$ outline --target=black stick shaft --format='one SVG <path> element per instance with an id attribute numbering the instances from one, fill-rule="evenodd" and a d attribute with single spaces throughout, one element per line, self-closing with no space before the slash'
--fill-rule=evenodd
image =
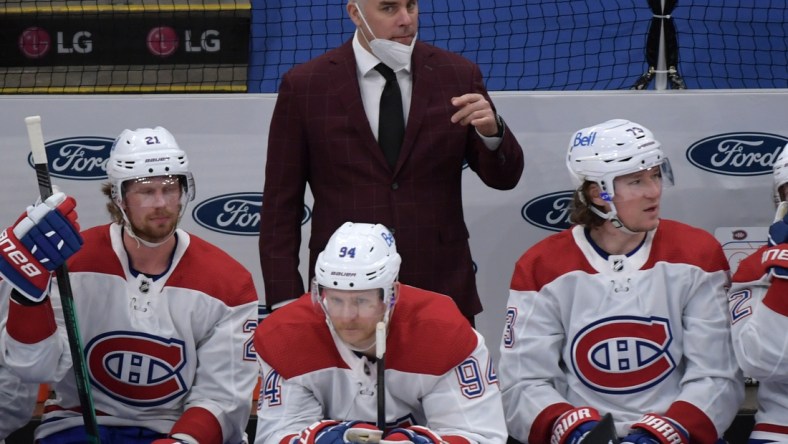
<path id="1" fill-rule="evenodd" d="M 98 428 L 90 387 L 85 355 L 79 330 L 79 326 L 67 267 L 65 263 L 56 269 L 56 278 L 58 285 L 70 350 L 72 358 L 76 385 L 80 402 L 84 424 L 91 443 L 100 444 Z M 40 195 L 42 202 L 52 195 L 52 186 L 47 163 L 40 126 L 40 117 L 26 118 L 32 150 Z"/>

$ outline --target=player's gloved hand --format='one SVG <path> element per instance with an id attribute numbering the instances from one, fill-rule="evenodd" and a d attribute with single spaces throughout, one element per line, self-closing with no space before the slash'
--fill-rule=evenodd
<path id="1" fill-rule="evenodd" d="M 298 444 L 332 444 L 375 443 L 379 442 L 383 432 L 372 425 L 361 421 L 352 421 L 340 422 L 332 420 L 324 420 L 313 424 L 300 433 Z"/>
<path id="2" fill-rule="evenodd" d="M 764 266 L 764 271 L 771 274 L 771 276 L 784 279 L 788 279 L 788 202 L 783 201 L 777 208 L 774 221 L 769 228 L 768 240 L 768 244 L 771 248 L 765 251 L 762 256 L 762 262 Z"/>
<path id="3" fill-rule="evenodd" d="M 413 426 L 405 428 L 395 428 L 388 433 L 381 442 L 381 444 L 395 443 L 400 444 L 412 443 L 413 444 L 440 444 L 444 442 L 438 434 L 428 428 L 420 426 Z"/>
<path id="4" fill-rule="evenodd" d="M 556 419 L 552 428 L 550 444 L 577 444 L 596 426 L 601 419 L 601 417 L 597 410 L 591 407 L 586 406 L 572 409 L 564 413 Z"/>
<path id="5" fill-rule="evenodd" d="M 773 246 L 788 242 L 788 202 L 781 202 L 776 211 L 774 221 L 769 228 L 768 239 L 768 245 Z"/>
<path id="6" fill-rule="evenodd" d="M 41 302 L 46 296 L 52 271 L 61 265 L 72 255 L 80 249 L 83 241 L 79 233 L 79 226 L 75 209 L 76 201 L 59 191 L 44 201 L 28 208 L 26 213 L 22 214 L 15 224 L 0 233 L 0 275 L 25 297 L 35 303 Z"/>
<path id="7" fill-rule="evenodd" d="M 629 435 L 622 439 L 621 443 L 652 444 L 689 444 L 690 441 L 688 432 L 681 427 L 678 423 L 666 417 L 653 413 L 648 413 L 631 426 L 632 430 Z"/>

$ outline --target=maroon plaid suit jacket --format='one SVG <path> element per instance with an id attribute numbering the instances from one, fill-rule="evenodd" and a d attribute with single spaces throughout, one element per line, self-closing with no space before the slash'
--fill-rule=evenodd
<path id="1" fill-rule="evenodd" d="M 450 118 L 457 109 L 449 102 L 452 97 L 477 91 L 488 97 L 479 68 L 465 58 L 421 42 L 416 43 L 412 57 L 412 101 L 402 149 L 395 170 L 391 170 L 370 128 L 361 98 L 351 40 L 340 47 L 290 70 L 283 77 L 270 126 L 260 229 L 259 248 L 267 305 L 271 306 L 304 293 L 304 285 L 298 269 L 305 186 L 309 185 L 314 198 L 309 244 L 311 280 L 316 259 L 333 232 L 346 221 L 383 224 L 393 231 L 403 261 L 399 278 L 402 283 L 452 296 L 465 316 L 473 316 L 482 310 L 477 290 L 462 205 L 461 181 L 464 160 L 488 186 L 498 189 L 510 189 L 516 186 L 523 171 L 523 150 L 508 129 L 499 148 L 493 152 L 485 146 L 473 127 L 451 123 Z"/>

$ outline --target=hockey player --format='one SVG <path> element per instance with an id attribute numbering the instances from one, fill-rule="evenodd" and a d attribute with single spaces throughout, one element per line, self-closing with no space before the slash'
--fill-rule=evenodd
<path id="1" fill-rule="evenodd" d="M 750 444 L 788 442 L 788 357 L 786 350 L 788 343 L 785 332 L 788 327 L 788 221 L 786 196 L 788 180 L 788 146 L 786 146 L 773 164 L 773 190 L 777 210 L 774 223 L 769 227 L 769 243 L 741 261 L 735 274 L 728 298 L 734 349 L 739 363 L 745 374 L 759 380 L 757 396 L 758 410 L 755 416 L 755 425 L 749 440 Z"/>
<path id="2" fill-rule="evenodd" d="M 482 336 L 473 329 L 449 297 L 397 283 L 401 260 L 391 233 L 385 226 L 347 222 L 334 232 L 317 259 L 311 293 L 277 310 L 262 322 L 255 334 L 255 346 L 263 370 L 257 415 L 256 444 L 267 444 L 338 444 L 353 442 L 402 441 L 415 444 L 464 443 L 504 443 L 506 439 L 505 424 L 496 374 Z M 376 327 L 380 321 L 386 325 L 383 385 L 379 388 Z M 385 390 L 383 431 L 372 424 L 378 424 L 378 390 Z"/>
<path id="3" fill-rule="evenodd" d="M 258 301 L 251 275 L 230 256 L 203 240 L 177 228 L 188 202 L 194 198 L 195 186 L 186 155 L 166 128 L 124 130 L 114 143 L 107 164 L 108 183 L 103 186 L 113 223 L 82 231 L 83 245 L 73 215 L 74 200 L 58 193 L 30 211 L 4 233 L 5 243 L 0 255 L 0 272 L 15 288 L 6 327 L 0 339 L 0 348 L 9 367 L 29 381 L 51 383 L 57 396 L 46 404 L 42 422 L 35 433 L 38 444 L 87 442 L 57 286 L 43 266 L 56 267 L 75 250 L 80 250 L 67 262 L 102 442 L 147 443 L 241 443 L 250 416 L 252 388 L 258 371 L 250 349 Z"/>
<path id="4" fill-rule="evenodd" d="M 37 399 L 39 384 L 31 383 L 25 383 L 4 364 L 3 357 L 0 353 L 0 444 L 4 444 L 4 440 L 9 435 L 29 422 L 33 415 Z M 0 278 L 0 330 L 5 325 L 7 314 L 10 294 L 12 287 L 5 281 Z"/>
<path id="5" fill-rule="evenodd" d="M 510 434 L 518 440 L 534 444 L 577 443 L 596 423 L 602 413 L 611 412 L 623 443 L 714 443 L 730 425 L 744 396 L 743 384 L 732 350 L 725 295 L 729 280 L 729 267 L 719 243 L 706 231 L 659 217 L 663 187 L 673 182 L 670 164 L 651 131 L 637 123 L 615 119 L 579 130 L 571 137 L 566 162 L 577 189 L 571 215 L 574 226 L 537 243 L 517 261 L 512 279 L 499 365 L 504 407 Z"/>

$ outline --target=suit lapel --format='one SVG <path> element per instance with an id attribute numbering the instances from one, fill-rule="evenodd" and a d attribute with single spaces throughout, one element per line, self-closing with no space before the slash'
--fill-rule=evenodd
<path id="1" fill-rule="evenodd" d="M 363 104 L 358 81 L 355 57 L 353 53 L 351 40 L 340 47 L 335 56 L 331 58 L 330 71 L 330 78 L 336 82 L 337 91 L 340 101 L 348 116 L 349 122 L 357 131 L 361 141 L 366 148 L 372 151 L 373 157 L 388 169 L 386 159 L 371 130 Z"/>

